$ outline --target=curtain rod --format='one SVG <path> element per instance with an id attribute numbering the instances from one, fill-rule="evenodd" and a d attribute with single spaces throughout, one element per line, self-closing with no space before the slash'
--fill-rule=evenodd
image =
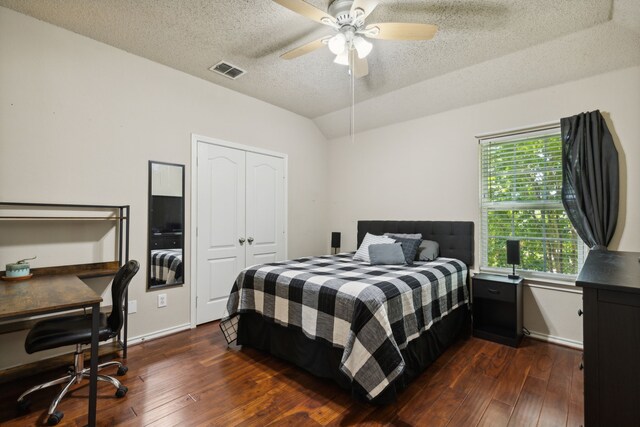
<path id="1" fill-rule="evenodd" d="M 548 130 L 560 127 L 560 121 L 553 121 L 555 122 L 550 122 L 536 125 L 532 126 L 515 128 L 506 130 L 477 135 L 474 137 L 480 141 L 488 139 L 492 139 L 500 137 L 512 136 L 522 134 L 538 131 Z"/>

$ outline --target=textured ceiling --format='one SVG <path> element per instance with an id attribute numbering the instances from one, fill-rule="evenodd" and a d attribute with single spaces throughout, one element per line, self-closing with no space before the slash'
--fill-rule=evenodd
<path id="1" fill-rule="evenodd" d="M 280 60 L 279 55 L 299 45 L 331 33 L 331 29 L 300 16 L 268 0 L 58 0 L 0 0 L 1 5 L 223 86 L 311 118 L 329 117 L 350 105 L 349 80 L 345 67 L 335 65 L 327 48 L 290 61 Z M 366 101 L 446 75 L 564 37 L 610 21 L 614 10 L 612 0 L 442 0 L 418 1 L 381 0 L 366 22 L 422 22 L 439 25 L 439 31 L 432 41 L 397 42 L 374 40 L 374 51 L 369 55 L 370 74 L 356 83 L 357 102 Z M 248 71 L 246 75 L 234 81 L 208 71 L 209 67 L 222 59 Z M 329 0 L 307 0 L 312 4 L 326 11 Z M 638 8 L 628 4 L 639 0 L 615 0 L 624 7 Z M 632 27 L 639 25 L 628 18 L 626 25 Z"/>

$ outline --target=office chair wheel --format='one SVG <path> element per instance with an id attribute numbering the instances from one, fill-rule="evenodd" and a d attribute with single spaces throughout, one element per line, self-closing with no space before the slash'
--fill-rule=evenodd
<path id="1" fill-rule="evenodd" d="M 119 376 L 121 376 L 125 375 L 128 371 L 128 367 L 126 366 L 120 366 L 118 369 L 116 374 Z"/>
<path id="2" fill-rule="evenodd" d="M 50 427 L 51 426 L 57 425 L 64 416 L 63 412 L 56 411 L 48 417 L 47 423 Z"/>
<path id="3" fill-rule="evenodd" d="M 27 399 L 23 399 L 25 400 L 19 401 L 17 403 L 17 408 L 19 412 L 26 412 L 29 408 L 31 404 L 31 401 Z"/>
<path id="4" fill-rule="evenodd" d="M 118 388 L 115 394 L 116 397 L 120 398 L 124 397 L 127 393 L 128 392 L 128 388 L 126 386 L 122 386 Z"/>

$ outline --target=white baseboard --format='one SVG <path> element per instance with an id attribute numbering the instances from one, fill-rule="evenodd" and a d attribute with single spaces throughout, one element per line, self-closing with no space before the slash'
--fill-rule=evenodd
<path id="1" fill-rule="evenodd" d="M 185 323 L 183 324 L 150 333 L 141 335 L 136 337 L 128 337 L 127 345 L 134 345 L 151 340 L 159 338 L 176 333 L 191 329 L 191 323 Z"/>
<path id="2" fill-rule="evenodd" d="M 135 337 L 128 337 L 128 345 L 130 346 L 142 343 L 151 340 L 159 338 L 179 332 L 191 329 L 191 323 L 185 323 L 183 324 Z M 0 366 L 0 371 L 3 371 L 18 367 L 28 363 L 35 363 L 40 361 L 65 355 L 69 355 L 73 354 L 74 348 L 73 346 L 68 346 L 62 349 L 57 349 L 58 351 L 47 354 L 46 357 L 42 357 L 24 362 L 4 366 Z M 108 344 L 113 342 L 113 339 L 99 343 L 102 345 Z M 23 345 L 21 340 L 20 346 Z"/>
<path id="3" fill-rule="evenodd" d="M 530 337 L 534 339 L 540 340 L 569 347 L 582 350 L 583 348 L 583 343 L 580 341 L 573 340 L 561 337 L 546 334 L 533 331 L 530 331 Z"/>

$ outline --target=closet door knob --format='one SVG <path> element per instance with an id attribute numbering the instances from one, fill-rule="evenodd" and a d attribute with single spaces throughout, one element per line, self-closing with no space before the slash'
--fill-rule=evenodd
<path id="1" fill-rule="evenodd" d="M 577 312 L 578 316 L 582 316 L 583 312 L 581 309 L 580 310 L 579 308 Z"/>
<path id="2" fill-rule="evenodd" d="M 246 239 L 242 237 L 240 239 L 239 237 L 239 242 L 242 246 L 244 244 L 245 240 Z"/>
<path id="3" fill-rule="evenodd" d="M 249 244 L 253 244 L 251 243 L 255 240 L 254 239 L 253 237 L 249 237 L 247 240 Z"/>

